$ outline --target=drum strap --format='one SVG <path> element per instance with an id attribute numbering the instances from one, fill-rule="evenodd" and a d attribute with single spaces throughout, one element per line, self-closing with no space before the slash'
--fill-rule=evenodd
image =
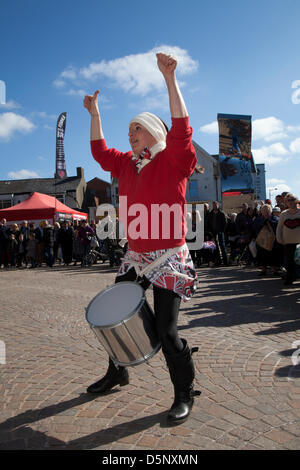
<path id="1" fill-rule="evenodd" d="M 181 245 L 183 246 L 176 247 L 168 250 L 161 256 L 156 259 L 151 263 L 146 266 L 145 268 L 141 269 L 138 263 L 133 261 L 134 260 L 130 260 L 130 262 L 135 269 L 138 276 L 142 278 L 142 276 L 153 270 L 154 268 L 158 267 L 162 264 L 171 256 L 181 251 L 185 245 Z M 180 277 L 182 277 L 189 280 L 195 280 L 185 274 L 167 268 L 163 268 L 162 272 L 171 272 L 176 275 Z"/>

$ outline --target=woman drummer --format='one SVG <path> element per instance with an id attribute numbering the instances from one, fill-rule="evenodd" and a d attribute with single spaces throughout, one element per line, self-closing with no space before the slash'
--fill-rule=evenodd
<path id="1" fill-rule="evenodd" d="M 107 148 L 103 133 L 98 105 L 98 92 L 84 97 L 84 104 L 91 116 L 91 150 L 94 158 L 104 170 L 110 171 L 112 176 L 118 179 L 120 200 L 126 198 L 126 207 L 128 249 L 116 278 L 116 282 L 136 280 L 140 271 L 154 262 L 156 266 L 142 277 L 142 286 L 146 289 L 151 283 L 153 286 L 156 327 L 174 388 L 175 396 L 173 404 L 168 413 L 168 419 L 172 422 L 183 422 L 189 415 L 193 404 L 195 392 L 193 386 L 195 371 L 190 349 L 186 341 L 178 336 L 177 323 L 181 299 L 185 301 L 192 297 L 196 287 L 197 278 L 185 239 L 185 196 L 187 179 L 193 172 L 197 163 L 195 151 L 192 142 L 192 132 L 186 107 L 177 82 L 175 72 L 177 61 L 174 57 L 160 52 L 157 56 L 157 65 L 163 76 L 168 90 L 172 124 L 171 130 L 156 116 L 150 113 L 142 113 L 131 120 L 129 126 L 129 140 L 132 151 L 123 153 L 111 148 Z M 88 387 L 87 391 L 93 393 L 103 393 L 118 385 L 122 386 L 129 383 L 129 376 L 126 368 L 118 366 L 109 358 L 108 371 L 102 379 Z M 161 216 L 156 224 L 153 221 L 153 210 L 162 205 L 175 211 L 170 210 L 170 225 L 167 235 Z M 132 233 L 134 219 L 132 215 L 138 204 L 144 217 L 140 220 L 140 234 Z M 120 218 L 122 210 L 120 206 Z"/>

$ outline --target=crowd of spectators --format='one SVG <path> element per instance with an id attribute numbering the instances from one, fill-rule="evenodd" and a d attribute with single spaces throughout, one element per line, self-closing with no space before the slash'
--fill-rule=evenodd
<path id="1" fill-rule="evenodd" d="M 96 226 L 93 220 L 90 225 L 84 220 L 71 222 L 66 220 L 61 223 L 57 222 L 52 225 L 46 220 L 42 221 L 38 224 L 30 222 L 24 221 L 19 225 L 15 223 L 9 225 L 5 219 L 0 220 L 0 264 L 1 268 L 17 267 L 35 268 L 40 267 L 44 264 L 52 268 L 55 263 L 68 266 L 73 262 L 75 266 L 79 262 L 82 267 L 85 266 L 85 261 L 90 245 L 91 238 L 96 236 Z"/>
<path id="2" fill-rule="evenodd" d="M 208 204 L 204 204 L 204 242 L 200 249 L 195 250 L 191 249 L 191 253 L 195 266 L 199 268 L 206 263 L 211 267 L 244 263 L 259 269 L 259 276 L 267 276 L 269 269 L 273 275 L 283 277 L 286 285 L 291 285 L 299 276 L 299 269 L 295 262 L 295 253 L 300 242 L 300 203 L 296 196 L 290 193 L 283 193 L 276 196 L 276 206 L 273 207 L 270 200 L 255 204 L 251 208 L 247 203 L 243 204 L 239 213 L 226 214 L 221 210 L 218 202 L 214 201 L 211 210 Z M 86 220 L 70 222 L 66 220 L 61 223 L 55 222 L 53 226 L 46 220 L 37 224 L 24 221 L 20 224 L 8 224 L 3 218 L 0 222 L 0 264 L 1 268 L 15 267 L 20 268 L 37 268 L 45 264 L 51 268 L 56 262 L 61 265 L 80 264 L 81 268 L 87 265 L 87 256 L 91 248 L 91 241 L 97 239 L 96 243 L 102 253 L 106 252 L 110 265 L 114 267 L 113 247 L 118 244 L 118 240 L 102 241 L 97 237 L 96 225 L 94 220 L 89 225 Z M 197 222 L 197 212 L 190 215 L 194 227 Z"/>
<path id="3" fill-rule="evenodd" d="M 253 208 L 244 202 L 241 207 L 241 211 L 237 213 L 226 214 L 219 208 L 219 203 L 215 201 L 211 209 L 208 204 L 204 204 L 204 242 L 201 248 L 196 250 L 191 250 L 191 255 L 197 268 L 207 263 L 210 267 L 237 263 L 255 267 L 259 270 L 258 276 L 266 276 L 269 270 L 274 276 L 283 276 L 285 285 L 292 285 L 299 275 L 299 268 L 295 261 L 295 253 L 299 251 L 300 237 L 300 202 L 295 195 L 286 192 L 276 196 L 276 206 L 273 207 L 269 199 L 259 202 L 255 202 Z"/>

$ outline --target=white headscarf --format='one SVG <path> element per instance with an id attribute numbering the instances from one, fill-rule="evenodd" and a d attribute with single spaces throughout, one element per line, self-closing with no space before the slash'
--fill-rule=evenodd
<path id="1" fill-rule="evenodd" d="M 148 112 L 144 112 L 134 117 L 130 122 L 129 126 L 133 123 L 138 123 L 147 129 L 157 142 L 154 146 L 149 149 L 151 155 L 151 159 L 153 159 L 157 153 L 165 149 L 166 145 L 166 141 L 167 131 L 162 121 L 155 115 Z M 149 162 L 149 160 L 143 162 L 143 166 Z M 138 156 L 134 155 L 134 159 L 138 158 Z"/>
<path id="2" fill-rule="evenodd" d="M 143 112 L 135 117 L 131 120 L 129 125 L 130 125 L 135 122 L 139 123 L 147 129 L 155 139 L 157 142 L 166 141 L 166 137 L 167 133 L 166 129 L 162 121 L 155 115 L 151 113 L 147 112 Z"/>

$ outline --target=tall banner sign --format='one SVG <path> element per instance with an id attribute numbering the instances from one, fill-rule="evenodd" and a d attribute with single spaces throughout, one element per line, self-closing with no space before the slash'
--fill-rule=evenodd
<path id="1" fill-rule="evenodd" d="M 254 163 L 251 151 L 251 116 L 224 114 L 218 114 L 219 138 L 219 157 L 222 185 L 222 192 L 223 196 L 229 195 L 253 193 L 254 189 L 252 174 L 255 170 Z"/>
<path id="2" fill-rule="evenodd" d="M 67 176 L 65 160 L 64 147 L 64 139 L 66 124 L 66 117 L 67 113 L 65 112 L 60 114 L 57 121 L 56 134 L 56 167 L 55 178 L 62 179 L 66 178 Z"/>

